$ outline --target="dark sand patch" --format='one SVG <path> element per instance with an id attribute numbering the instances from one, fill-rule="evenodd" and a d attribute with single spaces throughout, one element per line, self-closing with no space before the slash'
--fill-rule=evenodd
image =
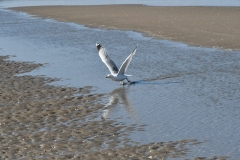
<path id="1" fill-rule="evenodd" d="M 240 7 L 163 7 L 155 6 L 133 5 L 104 5 L 102 6 L 48 6 L 26 7 L 10 8 L 13 10 L 27 12 L 31 14 L 46 18 L 52 18 L 60 21 L 69 22 L 73 22 L 93 27 L 113 28 L 114 29 L 131 30 L 145 33 L 151 36 L 187 43 L 191 45 L 213 47 L 228 49 L 240 49 Z"/>
<path id="2" fill-rule="evenodd" d="M 95 120 L 101 115 L 104 105 L 100 104 L 103 94 L 91 94 L 91 87 L 76 88 L 51 86 L 47 83 L 54 81 L 54 79 L 42 77 L 24 76 L 15 76 L 15 74 L 29 71 L 41 66 L 40 64 L 14 62 L 6 60 L 7 56 L 0 58 L 0 152 L 0 159 L 94 159 L 164 159 L 168 157 L 175 158 L 179 158 L 185 156 L 190 151 L 191 145 L 195 145 L 202 143 L 195 140 L 183 140 L 172 142 L 159 142 L 142 145 L 132 141 L 127 137 L 130 133 L 138 130 L 142 130 L 143 126 L 133 125 L 128 126 L 113 120 Z M 216 158 L 225 159 L 225 157 L 214 157 Z"/>

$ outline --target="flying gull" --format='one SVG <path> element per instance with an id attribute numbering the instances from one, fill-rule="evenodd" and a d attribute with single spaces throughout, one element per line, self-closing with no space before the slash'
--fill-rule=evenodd
<path id="1" fill-rule="evenodd" d="M 119 69 L 109 56 L 106 49 L 102 47 L 99 43 L 96 43 L 96 48 L 97 46 L 98 53 L 102 61 L 103 61 L 110 71 L 111 74 L 109 74 L 105 77 L 108 78 L 109 78 L 114 81 L 122 81 L 122 85 L 123 83 L 124 85 L 123 81 L 126 79 L 129 83 L 131 81 L 127 78 L 132 75 L 129 75 L 125 74 L 126 71 L 131 61 L 133 56 L 136 52 L 138 44 L 137 45 L 133 51 L 125 60 L 122 64 L 120 68 L 121 69 Z"/>

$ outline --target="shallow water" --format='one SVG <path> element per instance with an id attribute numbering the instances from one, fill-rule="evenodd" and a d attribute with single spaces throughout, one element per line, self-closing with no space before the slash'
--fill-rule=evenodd
<path id="1" fill-rule="evenodd" d="M 205 143 L 192 147 L 190 153 L 186 158 L 201 156 L 205 157 L 220 156 L 230 156 L 230 159 L 236 159 L 240 158 L 240 102 L 239 98 L 240 92 L 240 52 L 196 47 L 190 46 L 180 43 L 154 39 L 142 36 L 140 33 L 129 31 L 107 30 L 87 28 L 83 26 L 72 23 L 67 23 L 57 22 L 53 20 L 36 18 L 23 14 L 1 9 L 0 14 L 1 23 L 0 24 L 0 55 L 13 55 L 12 60 L 23 61 L 32 61 L 43 64 L 45 66 L 26 74 L 32 75 L 62 78 L 59 82 L 52 83 L 58 85 L 79 87 L 90 86 L 94 86 L 94 92 L 101 93 L 107 93 L 102 103 L 106 105 L 108 112 L 106 116 L 109 119 L 114 119 L 125 123 L 145 125 L 145 131 L 133 132 L 130 137 L 134 141 L 142 143 L 175 141 L 185 139 L 196 139 Z M 119 67 L 138 42 L 139 46 L 138 49 L 126 73 L 134 75 L 131 80 L 136 82 L 135 84 L 123 87 L 118 83 L 105 78 L 109 71 L 99 59 L 95 45 L 96 41 L 100 43 L 108 50 L 111 57 Z"/>

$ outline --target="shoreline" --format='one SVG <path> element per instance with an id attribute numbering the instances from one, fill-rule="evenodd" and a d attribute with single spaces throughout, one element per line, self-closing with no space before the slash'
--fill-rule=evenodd
<path id="1" fill-rule="evenodd" d="M 240 16 L 240 7 L 169 7 L 137 5 L 102 5 L 100 6 L 47 6 L 23 7 L 7 8 L 15 11 L 24 12 L 44 18 L 49 18 L 65 22 L 72 22 L 89 27 L 136 31 L 155 38 L 165 39 L 184 43 L 195 46 L 210 47 L 223 49 L 240 50 Z"/>
<path id="2" fill-rule="evenodd" d="M 198 145 L 204 142 L 193 139 L 185 139 L 176 141 L 162 142 L 157 142 L 145 144 L 140 144 L 131 140 L 128 137 L 131 132 L 142 130 L 144 126 L 134 125 L 129 125 L 113 120 L 95 120 L 99 116 L 104 108 L 101 102 L 102 94 L 91 94 L 91 87 L 76 88 L 70 87 L 60 87 L 49 85 L 49 83 L 57 80 L 48 77 L 26 76 L 15 76 L 15 74 L 28 72 L 42 66 L 42 64 L 38 64 L 27 62 L 18 62 L 6 60 L 9 56 L 0 56 L 0 83 L 1 87 L 0 92 L 0 110 L 1 118 L 0 129 L 1 137 L 0 136 L 1 143 L 0 148 L 2 152 L 0 159 L 16 159 L 21 158 L 26 159 L 34 159 L 37 157 L 55 159 L 67 159 L 71 158 L 78 159 L 112 159 L 110 158 L 125 159 L 133 158 L 142 159 L 160 159 L 170 157 L 186 157 L 191 150 L 190 145 Z M 225 156 L 218 157 L 225 159 Z"/>

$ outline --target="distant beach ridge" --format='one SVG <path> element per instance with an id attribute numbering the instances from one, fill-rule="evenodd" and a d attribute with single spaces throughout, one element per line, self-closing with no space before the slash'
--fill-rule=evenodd
<path id="1" fill-rule="evenodd" d="M 69 22 L 73 22 L 91 27 L 99 27 L 112 29 L 131 30 L 143 33 L 154 37 L 176 41 L 182 42 L 196 46 L 213 47 L 217 48 L 239 50 L 240 48 L 240 7 L 164 7 L 156 6 L 134 5 L 102 5 L 98 6 L 48 6 L 26 7 L 9 8 L 16 11 L 25 12 L 45 18 L 52 18 L 60 21 Z"/>

